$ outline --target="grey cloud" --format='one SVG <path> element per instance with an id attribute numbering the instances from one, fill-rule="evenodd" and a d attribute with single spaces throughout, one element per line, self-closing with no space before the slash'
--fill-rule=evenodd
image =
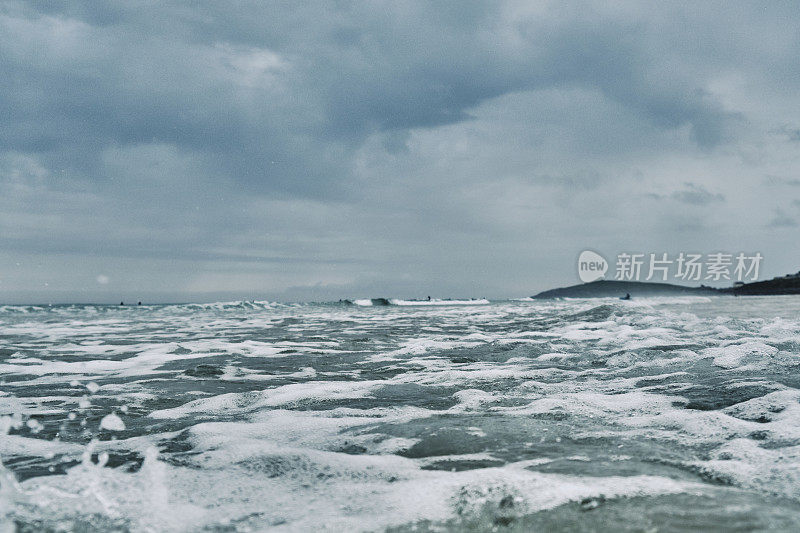
<path id="1" fill-rule="evenodd" d="M 774 211 L 775 215 L 768 224 L 768 227 L 775 228 L 789 228 L 798 226 L 797 220 L 790 216 L 781 209 L 777 209 Z"/>
<path id="2" fill-rule="evenodd" d="M 722 202 L 726 198 L 720 193 L 712 193 L 707 190 L 701 185 L 686 182 L 684 190 L 674 192 L 669 196 L 674 200 L 691 205 L 704 206 L 714 202 Z"/>
<path id="3" fill-rule="evenodd" d="M 173 1 L 148 3 L 65 1 L 3 2 L 0 9 L 0 225 L 0 294 L 11 284 L 33 290 L 46 280 L 78 283 L 78 274 L 54 267 L 29 276 L 16 263 L 68 261 L 75 272 L 116 268 L 108 291 L 119 290 L 126 274 L 129 287 L 214 294 L 241 286 L 284 296 L 389 288 L 411 292 L 415 284 L 455 292 L 483 286 L 509 296 L 531 283 L 531 263 L 552 274 L 537 273 L 538 283 L 555 282 L 577 248 L 592 245 L 635 249 L 690 238 L 697 248 L 732 235 L 762 243 L 764 236 L 754 232 L 779 199 L 777 186 L 796 186 L 797 169 L 788 150 L 798 116 L 794 116 L 797 24 L 789 7 L 736 4 L 607 6 L 599 2 L 559 5 L 512 3 L 194 3 Z M 780 114 L 763 105 L 762 93 L 783 98 Z M 705 207 L 703 224 L 689 217 L 695 205 Z M 752 176 L 789 176 L 768 181 L 767 191 Z M 647 193 L 666 202 L 640 202 Z"/>
<path id="4" fill-rule="evenodd" d="M 786 125 L 782 125 L 782 126 L 771 131 L 773 133 L 784 137 L 791 142 L 800 142 L 800 128 L 792 127 Z"/>
<path id="5" fill-rule="evenodd" d="M 782 186 L 782 185 L 795 187 L 796 186 L 800 186 L 800 179 L 794 178 L 788 178 L 777 176 L 767 176 L 764 181 L 764 184 L 772 186 Z"/>
<path id="6" fill-rule="evenodd" d="M 717 202 L 725 202 L 725 196 L 720 193 L 713 193 L 709 191 L 702 185 L 685 181 L 683 190 L 675 191 L 668 195 L 659 193 L 648 192 L 643 195 L 644 197 L 661 201 L 661 200 L 670 199 L 685 204 L 693 206 L 705 206 Z"/>
<path id="7" fill-rule="evenodd" d="M 374 131 L 435 127 L 470 119 L 469 111 L 482 101 L 515 91 L 570 85 L 593 87 L 666 130 L 689 125 L 694 139 L 706 148 L 724 141 L 729 122 L 736 118 L 684 73 L 673 70 L 668 77 L 654 68 L 652 51 L 636 42 L 646 40 L 646 27 L 592 10 L 545 14 L 544 20 L 523 14 L 507 34 L 498 31 L 509 22 L 502 10 L 471 6 L 453 13 L 450 6 L 384 4 L 387 13 L 369 6 L 316 4 L 294 13 L 277 4 L 244 4 L 241 10 L 212 5 L 197 11 L 172 3 L 145 10 L 126 4 L 64 3 L 49 7 L 49 18 L 29 8 L 18 9 L 5 19 L 6 46 L 13 51 L 3 57 L 2 68 L 8 73 L 4 100 L 16 127 L 4 127 L 3 144 L 15 150 L 44 154 L 51 165 L 97 175 L 97 154 L 112 144 L 165 143 L 211 155 L 210 172 L 226 175 L 250 188 L 324 197 L 342 191 L 340 185 L 346 183 L 353 149 Z M 247 85 L 246 78 L 260 75 L 265 83 Z M 71 42 L 64 48 L 57 35 L 67 34 Z M 258 61 L 274 53 L 276 65 Z"/>

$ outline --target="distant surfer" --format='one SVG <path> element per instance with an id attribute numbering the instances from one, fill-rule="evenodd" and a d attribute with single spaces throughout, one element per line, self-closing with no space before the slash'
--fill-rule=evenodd
<path id="1" fill-rule="evenodd" d="M 122 300 L 119 305 L 122 306 L 124 306 L 124 302 Z"/>
<path id="2" fill-rule="evenodd" d="M 427 301 L 431 301 L 431 296 L 427 296 Z"/>
<path id="3" fill-rule="evenodd" d="M 625 296 L 620 298 L 622 300 L 631 300 L 631 295 L 628 293 L 627 292 Z"/>

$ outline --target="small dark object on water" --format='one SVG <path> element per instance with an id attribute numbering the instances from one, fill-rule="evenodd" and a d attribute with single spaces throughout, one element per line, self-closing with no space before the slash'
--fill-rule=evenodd
<path id="1" fill-rule="evenodd" d="M 585 512 L 593 510 L 600 506 L 601 504 L 605 503 L 606 499 L 604 495 L 600 495 L 596 497 L 588 497 L 581 500 L 580 505 L 580 509 Z"/>
<path id="2" fill-rule="evenodd" d="M 122 300 L 119 305 L 122 306 L 124 306 L 124 302 Z"/>
<path id="3" fill-rule="evenodd" d="M 622 300 L 630 300 L 631 298 L 630 293 L 626 293 L 626 295 L 625 296 L 620 298 Z"/>
<path id="4" fill-rule="evenodd" d="M 140 300 L 137 305 L 141 306 L 142 304 L 142 303 Z"/>

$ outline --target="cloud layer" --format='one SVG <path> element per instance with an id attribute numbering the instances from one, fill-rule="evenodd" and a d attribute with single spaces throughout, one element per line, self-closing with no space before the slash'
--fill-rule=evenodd
<path id="1" fill-rule="evenodd" d="M 227 297 L 322 299 L 363 295 L 522 296 L 555 284 L 575 283 L 574 260 L 585 247 L 605 252 L 762 251 L 768 275 L 797 271 L 800 256 L 791 239 L 800 218 L 797 133 L 800 129 L 796 67 L 800 26 L 791 4 L 737 5 L 722 3 L 654 5 L 589 3 L 313 3 L 244 3 L 12 2 L 0 5 L 0 300 L 179 300 Z"/>

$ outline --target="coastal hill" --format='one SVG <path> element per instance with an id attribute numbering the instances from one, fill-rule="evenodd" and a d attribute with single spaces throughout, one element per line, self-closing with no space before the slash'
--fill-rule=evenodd
<path id="1" fill-rule="evenodd" d="M 797 273 L 775 278 L 768 280 L 744 284 L 737 284 L 730 288 L 722 291 L 736 295 L 773 295 L 800 294 L 800 272 Z"/>
<path id="2" fill-rule="evenodd" d="M 702 286 L 698 287 L 690 287 L 664 283 L 655 283 L 632 281 L 604 280 L 598 280 L 593 282 L 548 290 L 537 294 L 532 298 L 541 299 L 564 298 L 591 298 L 622 297 L 629 293 L 633 297 L 669 296 L 674 295 L 718 295 L 720 291 L 711 287 Z"/>
<path id="3" fill-rule="evenodd" d="M 800 294 L 800 271 L 798 273 L 763 281 L 748 283 L 738 283 L 731 287 L 719 289 L 702 285 L 695 287 L 684 286 L 666 283 L 656 283 L 632 281 L 602 280 L 544 291 L 532 297 L 536 299 L 571 298 L 595 298 L 622 297 L 629 293 L 633 297 L 671 296 L 678 295 L 698 295 L 702 296 L 721 295 L 745 296 L 750 295 L 777 295 Z"/>

